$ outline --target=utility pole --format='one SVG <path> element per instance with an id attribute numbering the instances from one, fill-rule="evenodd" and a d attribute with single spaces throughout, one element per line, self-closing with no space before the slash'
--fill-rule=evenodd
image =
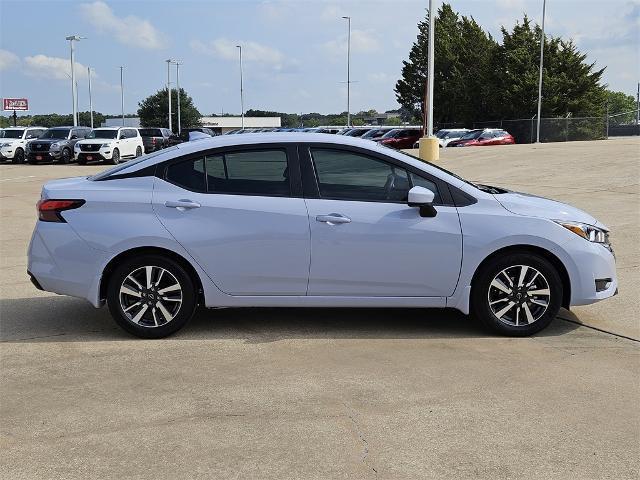
<path id="1" fill-rule="evenodd" d="M 350 54 L 351 32 L 351 16 L 343 16 L 342 18 L 348 21 L 347 56 L 347 127 L 351 127 L 350 102 Z"/>
<path id="2" fill-rule="evenodd" d="M 90 125 L 93 130 L 94 127 L 94 118 L 93 114 L 92 97 L 91 76 L 91 68 L 87 66 L 88 76 L 88 89 L 89 99 L 90 121 Z"/>
<path id="3" fill-rule="evenodd" d="M 76 35 L 72 35 L 65 38 L 70 42 L 70 59 L 71 73 L 72 95 L 72 107 L 73 125 L 77 126 L 78 122 L 77 107 L 77 87 L 75 81 L 75 74 L 74 51 L 74 42 L 87 38 Z"/>
<path id="4" fill-rule="evenodd" d="M 637 99 L 636 112 L 636 125 L 640 125 L 640 83 L 639 81 L 637 88 L 637 94 L 636 101 Z"/>
<path id="5" fill-rule="evenodd" d="M 239 49 L 239 55 L 240 77 L 240 89 L 241 111 L 241 129 L 244 130 L 244 110 L 243 87 L 243 75 L 242 52 L 242 46 L 240 45 L 235 46 Z"/>
<path id="6" fill-rule="evenodd" d="M 166 60 L 167 66 L 167 82 L 168 104 L 168 123 L 169 129 L 172 133 L 173 132 L 172 127 L 172 119 L 171 102 L 171 98 L 170 75 L 170 66 L 172 62 L 171 58 Z"/>
<path id="7" fill-rule="evenodd" d="M 541 112 L 542 93 L 543 71 L 543 67 L 545 35 L 545 29 L 544 31 L 545 24 L 546 0 L 543 0 L 542 20 L 541 25 L 540 48 L 539 78 L 538 91 L 537 119 L 537 124 L 536 143 L 540 143 Z"/>
<path id="8" fill-rule="evenodd" d="M 175 61 L 176 69 L 176 78 L 177 100 L 177 119 L 178 135 L 180 135 L 181 131 L 181 117 L 180 100 L 180 96 L 179 73 L 179 66 L 182 64 L 178 61 Z"/>
<path id="9" fill-rule="evenodd" d="M 121 94 L 121 106 L 122 122 L 122 126 L 125 126 L 124 102 L 124 94 L 123 75 L 123 71 L 124 67 L 120 66 L 120 74 Z"/>

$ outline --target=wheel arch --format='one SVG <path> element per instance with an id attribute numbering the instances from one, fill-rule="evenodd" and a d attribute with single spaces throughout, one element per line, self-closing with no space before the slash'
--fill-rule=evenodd
<path id="1" fill-rule="evenodd" d="M 100 281 L 99 294 L 100 301 L 106 299 L 107 293 L 106 292 L 110 277 L 113 272 L 119 263 L 130 258 L 142 255 L 153 254 L 170 258 L 182 266 L 188 273 L 197 290 L 197 304 L 204 304 L 204 292 L 201 279 L 196 270 L 190 262 L 180 254 L 162 247 L 137 247 L 126 250 L 113 257 L 104 267 Z"/>
<path id="2" fill-rule="evenodd" d="M 512 245 L 501 248 L 493 252 L 485 258 L 481 262 L 476 269 L 472 278 L 471 285 L 473 290 L 475 284 L 476 278 L 485 266 L 492 260 L 497 257 L 517 253 L 526 253 L 539 255 L 549 261 L 554 267 L 561 278 L 563 289 L 562 307 L 569 308 L 571 296 L 571 283 L 569 274 L 567 269 L 563 262 L 554 254 L 548 250 L 538 246 L 522 244 Z"/>

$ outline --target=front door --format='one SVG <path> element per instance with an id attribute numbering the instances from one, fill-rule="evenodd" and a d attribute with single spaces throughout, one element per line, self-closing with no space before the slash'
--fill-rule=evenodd
<path id="1" fill-rule="evenodd" d="M 306 295 L 310 255 L 310 238 L 308 218 L 304 198 L 293 198 L 292 189 L 296 185 L 290 177 L 289 161 L 296 153 L 295 148 L 258 148 L 250 149 L 246 147 L 178 161 L 168 165 L 154 186 L 153 205 L 158 218 L 176 240 L 185 248 L 223 292 L 233 295 Z"/>
<path id="2" fill-rule="evenodd" d="M 406 202 L 408 191 L 415 184 L 431 189 L 436 194 L 435 205 L 441 202 L 436 183 L 379 158 L 342 149 L 312 147 L 309 152 L 314 168 L 319 198 L 306 199 L 309 215 L 312 244 L 308 295 L 371 296 L 445 297 L 451 295 L 455 289 L 460 272 L 462 256 L 462 235 L 457 211 L 454 206 L 436 206 L 436 217 L 421 217 L 418 208 L 409 207 Z"/>

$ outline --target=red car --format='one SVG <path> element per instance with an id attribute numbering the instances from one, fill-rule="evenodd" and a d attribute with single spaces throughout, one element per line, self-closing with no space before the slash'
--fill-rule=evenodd
<path id="1" fill-rule="evenodd" d="M 505 131 L 500 129 L 478 129 L 470 131 L 458 140 L 453 141 L 448 144 L 448 147 L 483 146 L 516 144 L 515 140 L 512 135 Z"/>
<path id="2" fill-rule="evenodd" d="M 422 130 L 414 128 L 398 128 L 389 131 L 381 137 L 380 137 L 373 140 L 386 146 L 398 149 L 411 149 L 416 141 L 422 136 Z"/>

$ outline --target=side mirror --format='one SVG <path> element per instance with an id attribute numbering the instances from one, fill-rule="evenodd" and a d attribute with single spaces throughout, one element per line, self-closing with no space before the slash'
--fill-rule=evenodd
<path id="1" fill-rule="evenodd" d="M 436 209 L 433 207 L 433 203 L 435 196 L 434 192 L 424 187 L 419 186 L 415 186 L 408 191 L 408 206 L 413 207 L 418 207 L 420 212 L 420 217 L 435 217 L 437 213 Z"/>
<path id="2" fill-rule="evenodd" d="M 74 134 L 75 135 L 71 135 L 70 139 L 73 140 L 78 139 L 78 136 Z"/>

